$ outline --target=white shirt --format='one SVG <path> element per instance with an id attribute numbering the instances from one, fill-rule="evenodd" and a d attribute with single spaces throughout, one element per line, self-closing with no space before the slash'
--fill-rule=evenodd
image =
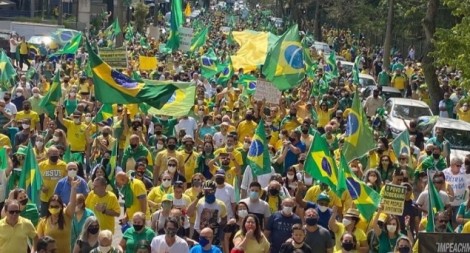
<path id="1" fill-rule="evenodd" d="M 10 114 L 12 115 L 16 115 L 17 113 L 17 109 L 16 105 L 11 102 L 9 102 L 5 104 L 5 111 Z"/>
<path id="2" fill-rule="evenodd" d="M 10 52 L 12 53 L 16 53 L 17 48 L 18 44 L 18 41 L 15 39 L 14 38 L 10 38 L 9 42 L 10 44 Z"/>
<path id="3" fill-rule="evenodd" d="M 175 236 L 176 241 L 175 242 L 171 247 L 167 245 L 165 238 L 165 235 L 160 235 L 153 238 L 151 244 L 151 252 L 154 253 L 184 253 L 189 252 L 189 248 L 187 242 L 183 239 L 177 236 Z"/>
<path id="4" fill-rule="evenodd" d="M 429 193 L 427 189 L 426 189 L 419 195 L 417 200 L 416 203 L 422 207 L 428 210 L 429 213 L 429 199 L 428 197 Z M 450 202 L 449 197 L 447 193 L 441 190 L 439 193 L 441 199 L 444 205 L 445 206 L 450 204 Z"/>
<path id="5" fill-rule="evenodd" d="M 458 206 L 465 201 L 466 195 L 466 190 L 468 187 L 467 174 L 459 172 L 459 173 L 455 175 L 452 173 L 451 168 L 447 168 L 443 170 L 445 177 L 445 179 L 446 183 L 450 185 L 452 187 L 454 194 L 454 198 L 452 202 L 451 201 L 451 206 Z"/>
<path id="6" fill-rule="evenodd" d="M 214 221 L 211 219 L 217 218 L 217 223 L 220 223 L 221 219 L 222 218 L 226 217 L 227 211 L 224 202 L 218 199 L 213 203 L 210 204 L 206 202 L 204 197 L 197 202 L 196 208 L 196 217 L 194 225 L 194 230 L 200 233 L 201 229 L 201 224 L 205 228 L 209 224 Z"/>
<path id="7" fill-rule="evenodd" d="M 220 132 L 216 132 L 213 137 L 214 145 L 215 145 L 215 149 L 219 148 L 225 145 L 227 136 L 227 134 L 224 135 Z"/>
<path id="8" fill-rule="evenodd" d="M 226 206 L 227 210 L 227 215 L 228 219 L 230 219 L 234 217 L 233 211 L 232 208 L 232 203 L 236 203 L 235 198 L 235 193 L 234 188 L 230 185 L 226 183 L 225 182 L 225 186 L 222 188 L 216 188 L 216 192 L 215 193 L 216 199 L 223 201 Z"/>
<path id="9" fill-rule="evenodd" d="M 243 175 L 243 177 L 241 185 L 241 189 L 246 190 L 250 189 L 249 188 L 249 185 L 254 181 L 253 178 L 253 174 L 250 166 L 248 164 Z M 276 173 L 273 167 L 271 167 L 271 173 L 268 173 L 263 175 L 259 175 L 257 176 L 257 180 L 260 184 L 262 188 L 265 188 L 269 184 L 272 174 Z"/>
<path id="10" fill-rule="evenodd" d="M 444 100 L 441 100 L 439 103 L 439 109 L 443 108 L 446 110 L 441 111 L 440 109 L 439 114 L 440 115 L 438 116 L 447 118 L 449 117 L 448 113 L 446 109 L 446 105 Z"/>
<path id="11" fill-rule="evenodd" d="M 364 106 L 366 110 L 366 115 L 370 117 L 374 116 L 375 115 L 378 108 L 383 107 L 384 103 L 384 100 L 379 96 L 376 98 L 373 97 L 373 94 L 366 99 Z"/>
<path id="12" fill-rule="evenodd" d="M 193 117 L 189 117 L 186 119 L 182 118 L 179 122 L 175 127 L 176 132 L 177 134 L 182 130 L 184 129 L 186 133 L 186 135 L 189 135 L 194 138 L 194 131 L 198 130 L 197 129 L 197 124 L 194 118 Z"/>

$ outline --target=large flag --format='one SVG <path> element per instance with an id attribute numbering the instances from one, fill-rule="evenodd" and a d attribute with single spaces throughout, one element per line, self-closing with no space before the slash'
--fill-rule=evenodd
<path id="1" fill-rule="evenodd" d="M 32 146 L 30 141 L 27 146 L 25 160 L 23 164 L 19 181 L 19 187 L 25 189 L 28 195 L 33 203 L 39 203 L 39 192 L 41 188 L 42 182 L 41 174 L 39 168 Z"/>
<path id="2" fill-rule="evenodd" d="M 342 192 L 347 189 L 353 201 L 353 202 L 363 217 L 369 221 L 372 217 L 374 213 L 377 209 L 380 202 L 380 195 L 374 190 L 365 184 L 362 180 L 358 179 L 354 173 L 353 174 L 343 154 L 340 155 L 339 174 L 339 179 L 338 192 Z"/>
<path id="3" fill-rule="evenodd" d="M 174 93 L 163 106 L 163 107 L 159 109 L 153 108 L 149 109 L 149 113 L 160 115 L 164 115 L 176 117 L 186 116 L 194 105 L 194 101 L 196 90 L 196 86 L 191 83 L 172 83 L 179 88 L 174 92 Z M 163 82 L 161 85 L 165 85 Z"/>
<path id="4" fill-rule="evenodd" d="M 266 77 L 267 80 L 272 82 L 274 86 L 281 90 L 289 89 L 294 87 L 304 79 L 305 75 L 304 59 L 303 54 L 303 49 L 301 44 L 297 25 L 294 25 L 282 35 L 276 43 L 274 47 L 270 49 L 265 61 L 262 72 Z"/>
<path id="5" fill-rule="evenodd" d="M 398 158 L 401 154 L 405 153 L 410 157 L 411 157 L 410 146 L 410 138 L 408 130 L 406 130 L 401 133 L 393 140 L 392 144 L 392 148 L 394 152 L 396 157 Z"/>
<path id="6" fill-rule="evenodd" d="M 227 85 L 228 81 L 231 79 L 234 73 L 233 67 L 230 56 L 227 63 L 218 65 L 217 68 L 220 73 L 220 74 L 217 80 L 217 83 L 224 85 Z"/>
<path id="7" fill-rule="evenodd" d="M 361 59 L 361 55 L 357 55 L 355 59 L 352 72 L 353 80 L 353 84 L 358 85 L 359 83 L 359 77 L 360 71 L 359 67 Z"/>
<path id="8" fill-rule="evenodd" d="M 337 66 L 336 61 L 336 55 L 334 51 L 331 51 L 329 56 L 326 60 L 327 64 L 329 67 L 329 74 L 330 74 L 332 78 L 337 78 L 339 75 Z"/>
<path id="9" fill-rule="evenodd" d="M 6 88 L 10 88 L 12 85 L 12 81 L 15 77 L 17 73 L 15 69 L 11 63 L 10 58 L 9 58 L 4 50 L 0 50 L 0 86 Z"/>
<path id="10" fill-rule="evenodd" d="M 50 88 L 46 94 L 41 100 L 39 104 L 39 106 L 45 108 L 45 111 L 48 117 L 52 119 L 55 119 L 55 111 L 62 97 L 62 90 L 60 78 L 60 70 L 58 70 L 54 77 L 52 84 Z"/>
<path id="11" fill-rule="evenodd" d="M 218 60 L 213 48 L 209 48 L 205 54 L 201 56 L 200 60 L 201 72 L 202 76 L 206 78 L 210 78 L 216 75 L 218 71 L 217 66 L 217 62 Z"/>
<path id="12" fill-rule="evenodd" d="M 305 171 L 314 178 L 318 180 L 323 183 L 327 184 L 333 191 L 333 192 L 337 193 L 338 179 L 338 171 L 335 160 L 331 154 L 328 144 L 325 138 L 323 138 L 319 132 L 314 133 L 314 138 L 309 149 L 305 163 Z M 337 196 L 341 196 L 340 194 Z"/>
<path id="13" fill-rule="evenodd" d="M 83 39 L 82 32 L 78 33 L 73 37 L 71 41 L 67 42 L 64 47 L 59 50 L 55 53 L 53 55 L 72 54 L 76 54 L 82 43 Z"/>
<path id="14" fill-rule="evenodd" d="M 373 138 L 373 133 L 370 127 L 366 116 L 359 100 L 359 93 L 360 92 L 356 91 L 353 99 L 353 103 L 350 111 L 347 118 L 345 139 L 343 149 L 343 153 L 348 162 L 354 159 L 362 156 L 366 153 L 375 148 L 375 142 Z"/>
<path id="15" fill-rule="evenodd" d="M 205 44 L 207 39 L 209 35 L 209 26 L 207 26 L 197 34 L 192 40 L 191 45 L 189 51 L 192 52 L 196 51 L 199 48 Z"/>
<path id="16" fill-rule="evenodd" d="M 236 54 L 232 56 L 232 60 L 234 68 L 237 69 L 243 68 L 245 72 L 249 72 L 255 70 L 259 67 L 264 64 L 269 50 L 271 48 L 275 45 L 279 37 L 269 32 L 258 32 L 250 30 L 238 31 L 232 31 L 228 34 L 230 39 L 230 34 L 233 36 L 233 44 L 237 43 L 240 47 Z M 227 38 L 227 43 L 232 42 L 231 40 Z"/>
<path id="17" fill-rule="evenodd" d="M 101 60 L 93 51 L 87 42 L 87 50 L 89 54 L 90 67 L 91 67 L 93 74 L 93 79 L 95 94 L 96 98 L 103 103 L 114 104 L 114 103 L 125 104 L 139 103 L 144 102 L 156 108 L 161 108 L 169 99 L 177 89 L 175 85 L 168 83 L 165 85 L 159 85 L 160 81 L 145 80 L 141 81 L 136 81 L 121 73 L 113 69 L 106 63 Z"/>
<path id="18" fill-rule="evenodd" d="M 265 121 L 261 120 L 257 127 L 250 146 L 247 156 L 247 160 L 248 164 L 252 170 L 253 174 L 257 176 L 269 173 L 271 173 L 271 166 L 269 152 L 268 147 L 268 143 L 264 126 L 264 122 Z"/>
<path id="19" fill-rule="evenodd" d="M 113 22 L 109 27 L 105 29 L 104 33 L 106 37 L 107 43 L 108 41 L 108 46 L 114 46 L 114 41 L 117 36 L 118 35 L 122 32 L 120 26 L 118 19 L 116 18 Z"/>
<path id="20" fill-rule="evenodd" d="M 171 7 L 170 28 L 170 35 L 167 42 L 166 47 L 172 50 L 173 51 L 177 50 L 179 47 L 179 29 L 183 24 L 183 19 L 182 0 L 172 0 Z"/>
<path id="21" fill-rule="evenodd" d="M 428 214 L 427 219 L 426 232 L 435 232 L 435 214 L 440 211 L 444 211 L 445 207 L 443 202 L 438 191 L 435 187 L 431 176 L 431 173 L 428 173 Z"/>

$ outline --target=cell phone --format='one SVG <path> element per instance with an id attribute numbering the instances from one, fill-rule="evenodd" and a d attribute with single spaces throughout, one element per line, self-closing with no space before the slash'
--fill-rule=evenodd
<path id="1" fill-rule="evenodd" d="M 263 111 L 266 116 L 271 116 L 271 112 L 270 108 L 266 107 L 264 107 Z"/>

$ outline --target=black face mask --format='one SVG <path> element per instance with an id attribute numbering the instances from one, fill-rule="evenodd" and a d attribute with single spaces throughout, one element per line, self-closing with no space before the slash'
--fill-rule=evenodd
<path id="1" fill-rule="evenodd" d="M 162 133 L 162 131 L 155 131 L 156 136 L 157 135 L 161 135 Z"/>
<path id="2" fill-rule="evenodd" d="M 270 189 L 269 190 L 270 195 L 274 196 L 278 195 L 280 191 L 278 189 L 274 188 Z"/>
<path id="3" fill-rule="evenodd" d="M 108 137 L 109 135 L 109 133 L 108 132 L 104 132 L 102 135 L 104 136 L 102 137 Z"/>
<path id="4" fill-rule="evenodd" d="M 215 180 L 216 184 L 221 185 L 225 183 L 225 178 L 221 177 L 216 177 Z"/>
<path id="5" fill-rule="evenodd" d="M 409 253 L 410 251 L 410 247 L 406 246 L 403 247 L 399 248 L 398 249 L 399 253 Z"/>
<path id="6" fill-rule="evenodd" d="M 174 144 L 168 144 L 168 146 L 167 146 L 169 150 L 175 150 L 176 149 L 176 145 Z"/>
<path id="7" fill-rule="evenodd" d="M 465 166 L 470 166 L 470 160 L 465 160 L 464 163 Z"/>
<path id="8" fill-rule="evenodd" d="M 433 152 L 433 158 L 435 159 L 439 159 L 440 158 L 440 154 L 434 154 Z"/>
<path id="9" fill-rule="evenodd" d="M 193 145 L 191 144 L 187 144 L 186 143 L 185 148 L 187 151 L 192 151 L 193 149 Z"/>
<path id="10" fill-rule="evenodd" d="M 20 203 L 22 206 L 26 206 L 29 200 L 28 198 L 21 200 Z"/>
<path id="11" fill-rule="evenodd" d="M 87 231 L 91 234 L 97 234 L 99 231 L 99 227 L 95 226 L 92 226 L 88 227 Z"/>
<path id="12" fill-rule="evenodd" d="M 342 243 L 342 248 L 347 251 L 351 251 L 354 247 L 354 244 L 351 242 L 346 242 Z"/>
<path id="13" fill-rule="evenodd" d="M 29 106 L 23 106 L 23 109 L 27 111 L 31 109 L 31 107 Z"/>
<path id="14" fill-rule="evenodd" d="M 133 227 L 135 231 L 141 231 L 143 229 L 144 225 L 138 225 L 134 224 Z"/>
<path id="15" fill-rule="evenodd" d="M 137 147 L 137 144 L 130 144 L 130 146 L 133 150 L 134 149 Z"/>
<path id="16" fill-rule="evenodd" d="M 249 120 L 253 120 L 253 115 L 249 114 L 248 113 L 245 117 L 245 119 L 251 121 Z"/>
<path id="17" fill-rule="evenodd" d="M 289 113 L 290 117 L 296 117 L 296 113 L 290 113 L 290 115 Z"/>
<path id="18" fill-rule="evenodd" d="M 59 156 L 50 156 L 49 159 L 51 162 L 55 163 L 59 160 Z"/>
<path id="19" fill-rule="evenodd" d="M 301 130 L 303 134 L 307 134 L 309 131 L 308 127 L 306 130 L 305 128 Z"/>
<path id="20" fill-rule="evenodd" d="M 318 219 L 316 218 L 311 217 L 307 217 L 306 220 L 306 224 L 310 226 L 313 226 L 317 225 L 318 221 Z"/>
<path id="21" fill-rule="evenodd" d="M 294 141 L 295 143 L 296 139 L 291 137 L 289 137 L 289 141 L 293 143 Z"/>
<path id="22" fill-rule="evenodd" d="M 432 151 L 426 151 L 427 156 L 430 156 L 432 153 Z"/>

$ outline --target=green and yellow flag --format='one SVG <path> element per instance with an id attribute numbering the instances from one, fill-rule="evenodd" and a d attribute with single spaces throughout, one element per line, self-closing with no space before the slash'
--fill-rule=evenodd
<path id="1" fill-rule="evenodd" d="M 201 56 L 200 60 L 201 72 L 202 76 L 206 78 L 211 78 L 217 74 L 218 72 L 217 66 L 218 64 L 218 59 L 213 49 L 214 48 L 209 48 L 205 54 Z"/>
<path id="2" fill-rule="evenodd" d="M 209 26 L 207 26 L 197 34 L 193 39 L 191 43 L 190 50 L 188 51 L 193 52 L 194 52 L 199 48 L 205 44 L 207 39 L 209 35 Z"/>
<path id="3" fill-rule="evenodd" d="M 4 50 L 0 50 L 0 86 L 4 88 L 10 88 L 12 85 L 13 80 L 16 76 L 17 74 L 15 69 L 11 63 L 10 58 L 9 58 Z"/>
<path id="4" fill-rule="evenodd" d="M 411 159 L 410 139 L 410 138 L 408 130 L 406 130 L 401 133 L 393 140 L 392 144 L 392 148 L 394 152 L 396 157 L 398 158 L 400 155 L 406 153 Z"/>
<path id="5" fill-rule="evenodd" d="M 174 85 L 178 87 L 178 88 L 173 94 L 160 109 L 154 108 L 150 108 L 148 112 L 153 114 L 160 115 L 164 115 L 176 117 L 179 117 L 188 115 L 191 109 L 194 105 L 194 101 L 196 90 L 196 86 L 191 83 L 171 83 Z M 168 85 L 168 83 L 162 83 L 159 85 Z"/>
<path id="6" fill-rule="evenodd" d="M 179 33 L 179 29 L 183 24 L 184 23 L 182 6 L 182 0 L 172 0 L 171 3 L 171 7 L 170 28 L 170 34 L 167 44 L 166 42 L 166 47 L 174 51 L 178 49 L 180 44 Z"/>
<path id="7" fill-rule="evenodd" d="M 33 203 L 39 203 L 39 196 L 42 183 L 42 179 L 37 160 L 32 147 L 31 142 L 29 142 L 27 147 L 26 152 L 25 160 L 23 164 L 19 181 L 18 186 L 26 190 L 27 194 L 30 198 Z"/>
<path id="8" fill-rule="evenodd" d="M 58 70 L 53 79 L 52 84 L 50 88 L 46 94 L 42 99 L 39 104 L 39 106 L 45 108 L 45 111 L 48 117 L 52 119 L 55 119 L 55 111 L 62 97 L 62 90 L 60 78 L 60 70 Z"/>
<path id="9" fill-rule="evenodd" d="M 269 173 L 271 173 L 271 166 L 269 152 L 268 143 L 264 126 L 264 122 L 265 121 L 261 120 L 258 125 L 255 131 L 247 156 L 247 160 L 248 164 L 252 170 L 253 174 L 257 176 Z"/>
<path id="10" fill-rule="evenodd" d="M 56 55 L 69 54 L 76 54 L 81 45 L 83 40 L 83 39 L 81 31 L 80 33 L 76 34 L 71 41 L 67 42 L 64 47 L 60 49 L 55 53 L 50 56 Z"/>
<path id="11" fill-rule="evenodd" d="M 356 57 L 354 62 L 353 71 L 352 69 L 353 83 L 354 85 L 358 85 L 359 83 L 359 77 L 360 71 L 359 67 L 361 58 L 363 56 L 359 55 L 357 56 Z"/>
<path id="12" fill-rule="evenodd" d="M 99 110 L 96 114 L 95 119 L 94 117 L 93 122 L 97 123 L 99 122 L 106 121 L 111 118 L 113 117 L 113 111 L 112 104 L 102 104 L 102 105 Z"/>
<path id="13" fill-rule="evenodd" d="M 231 57 L 229 56 L 228 58 L 228 62 L 218 65 L 217 68 L 220 73 L 219 78 L 218 76 L 217 82 L 218 84 L 227 85 L 228 82 L 232 77 L 234 73 Z"/>

